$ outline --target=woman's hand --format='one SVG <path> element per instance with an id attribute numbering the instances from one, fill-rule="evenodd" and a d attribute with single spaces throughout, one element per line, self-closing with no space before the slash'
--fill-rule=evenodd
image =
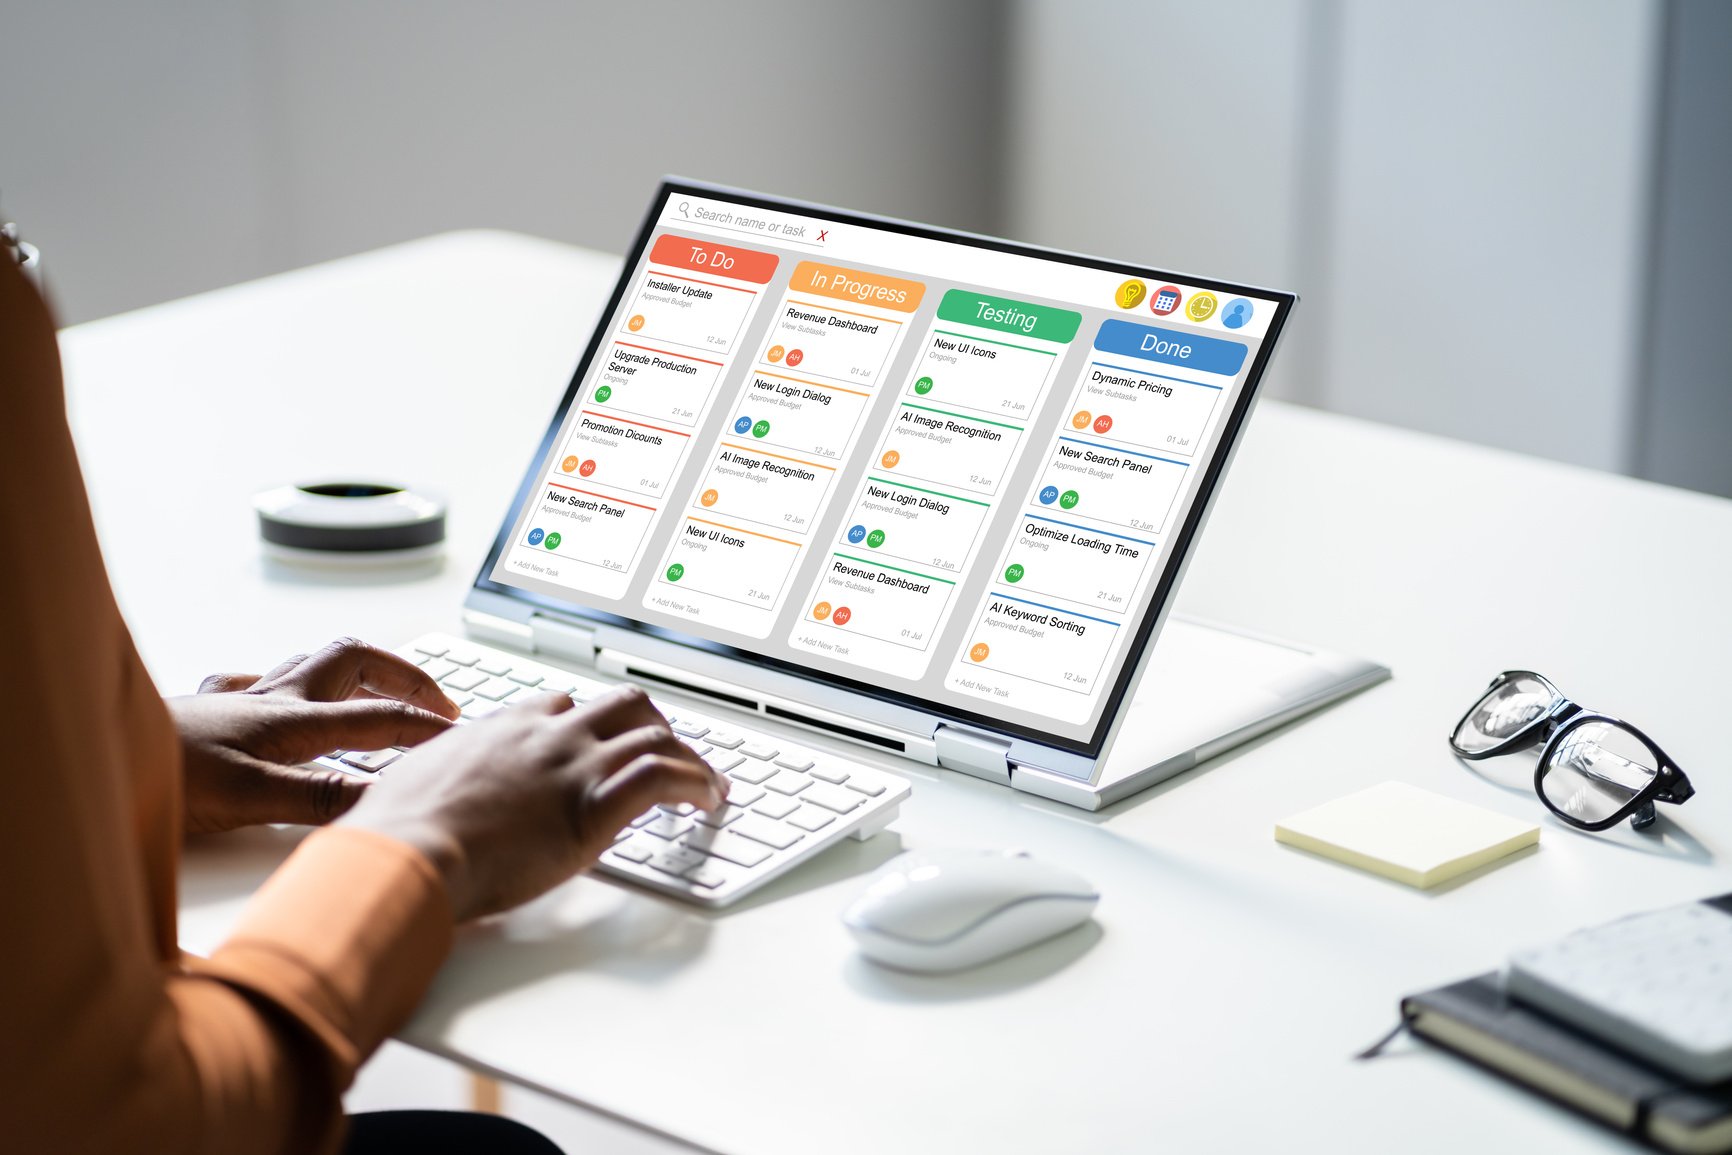
<path id="1" fill-rule="evenodd" d="M 367 787 L 362 781 L 335 771 L 307 770 L 299 764 L 335 749 L 367 750 L 419 743 L 448 729 L 459 710 L 426 674 L 411 662 L 353 639 L 341 639 L 310 655 L 296 655 L 264 675 L 214 675 L 203 682 L 197 695 L 166 700 L 181 737 L 184 757 L 186 830 L 203 834 L 263 823 L 325 824 L 349 810 Z"/>
<path id="2" fill-rule="evenodd" d="M 444 876 L 458 921 L 501 911 L 535 897 L 591 865 L 633 818 L 655 805 L 685 803 L 712 810 L 722 806 L 729 784 L 674 735 L 642 690 L 616 689 L 579 708 L 561 694 L 542 693 L 419 747 L 393 765 L 388 776 L 372 786 L 341 822 L 389 835 L 420 850 Z"/>

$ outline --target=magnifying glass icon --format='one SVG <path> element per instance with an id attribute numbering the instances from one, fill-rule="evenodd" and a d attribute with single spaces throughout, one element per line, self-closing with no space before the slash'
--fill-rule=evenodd
<path id="1" fill-rule="evenodd" d="M 688 219 L 690 219 L 689 213 L 690 201 L 681 201 L 678 208 L 682 215 Z"/>

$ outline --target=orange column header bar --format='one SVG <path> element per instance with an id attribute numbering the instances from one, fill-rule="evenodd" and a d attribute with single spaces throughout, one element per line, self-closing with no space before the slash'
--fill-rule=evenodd
<path id="1" fill-rule="evenodd" d="M 766 285 L 772 278 L 780 261 L 777 255 L 671 234 L 658 237 L 651 249 L 650 261 L 660 265 Z"/>
<path id="2" fill-rule="evenodd" d="M 923 283 L 858 270 L 803 261 L 797 265 L 789 286 L 790 292 L 798 292 L 868 304 L 891 310 L 911 313 L 917 310 L 923 298 L 925 287 Z"/>

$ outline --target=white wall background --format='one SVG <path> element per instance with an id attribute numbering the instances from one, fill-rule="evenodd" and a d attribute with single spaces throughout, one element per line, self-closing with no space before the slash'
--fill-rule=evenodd
<path id="1" fill-rule="evenodd" d="M 1656 252 L 1691 254 L 1690 230 L 1656 228 L 1657 190 L 1694 187 L 1657 179 L 1671 12 L 1705 0 L 1486 0 L 1393 4 L 1377 0 L 872 0 L 597 3 L 441 0 L 0 0 L 9 58 L 0 75 L 0 199 L 43 247 L 65 318 L 88 318 L 443 229 L 492 224 L 615 250 L 625 242 L 656 176 L 669 171 L 1297 290 L 1304 300 L 1271 381 L 1277 396 L 1599 468 L 1646 471 L 1732 492 L 1732 477 L 1714 456 L 1732 428 L 1704 436 L 1678 408 L 1732 389 L 1713 374 L 1732 357 L 1688 360 L 1693 385 L 1667 392 L 1667 429 L 1684 430 L 1656 454 L 1649 396 Z M 1717 315 L 1695 276 L 1681 292 L 1699 316 Z M 1670 141 L 1669 157 L 1714 150 Z M 1688 125 L 1732 123 L 1712 109 Z M 1704 462 L 1680 469 L 1676 446 Z"/>

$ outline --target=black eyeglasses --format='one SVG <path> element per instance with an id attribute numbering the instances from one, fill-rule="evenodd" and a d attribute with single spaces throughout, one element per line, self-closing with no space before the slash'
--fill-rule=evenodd
<path id="1" fill-rule="evenodd" d="M 1693 787 L 1675 763 L 1639 729 L 1615 717 L 1587 710 L 1563 696 L 1549 680 L 1531 671 L 1515 670 L 1500 673 L 1451 731 L 1449 743 L 1458 756 L 1476 761 L 1544 744 L 1535 773 L 1534 788 L 1544 804 L 1562 820 L 1589 831 L 1606 830 L 1628 816 L 1634 829 L 1644 829 L 1656 821 L 1654 802 L 1681 804 L 1694 795 Z"/>

